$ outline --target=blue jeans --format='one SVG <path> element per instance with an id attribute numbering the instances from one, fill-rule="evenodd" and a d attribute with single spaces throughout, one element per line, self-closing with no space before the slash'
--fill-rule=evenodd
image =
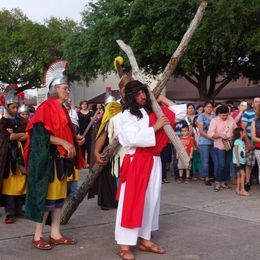
<path id="1" fill-rule="evenodd" d="M 68 196 L 73 196 L 78 190 L 78 182 L 76 181 L 69 181 L 68 183 L 67 181 L 68 189 L 68 193 L 67 191 Z"/>
<path id="2" fill-rule="evenodd" d="M 211 157 L 215 165 L 215 156 L 214 149 L 212 145 L 201 145 L 199 146 L 200 150 L 201 168 L 201 176 L 204 177 L 209 177 L 209 161 L 210 157 Z M 214 177 L 215 175 L 215 166 L 214 167 Z"/>
<path id="3" fill-rule="evenodd" d="M 216 168 L 216 181 L 219 182 L 227 182 L 229 179 L 230 181 L 230 166 L 232 158 L 232 150 L 228 151 L 224 150 L 221 150 L 217 148 L 214 148 L 215 152 L 216 159 L 214 163 L 214 167 Z"/>
<path id="4" fill-rule="evenodd" d="M 54 211 L 55 208 L 62 208 L 64 204 L 64 201 L 66 200 L 62 199 L 57 199 L 59 200 L 46 200 L 45 207 L 45 212 Z"/>

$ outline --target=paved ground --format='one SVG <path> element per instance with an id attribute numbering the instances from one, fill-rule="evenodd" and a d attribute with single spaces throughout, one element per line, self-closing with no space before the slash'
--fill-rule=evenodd
<path id="1" fill-rule="evenodd" d="M 256 260 L 260 258 L 260 185 L 253 186 L 252 196 L 248 198 L 238 196 L 234 194 L 234 188 L 216 193 L 209 187 L 200 182 L 194 182 L 190 184 L 177 184 L 173 181 L 163 185 L 160 222 L 160 230 L 152 235 L 155 241 L 166 247 L 168 253 L 164 255 L 156 255 L 135 250 L 137 259 L 144 260 L 164 260 L 168 259 L 185 260 Z M 108 260 L 117 259 L 117 247 L 114 241 L 114 230 L 115 210 L 103 211 L 96 206 L 96 200 L 85 200 L 67 225 L 63 227 L 64 233 L 77 239 L 78 243 L 74 246 L 59 246 L 47 252 L 38 250 L 31 246 L 31 242 L 34 226 L 32 222 L 25 220 L 19 220 L 15 225 L 5 225 L 1 216 L 0 221 L 0 259 L 38 259 L 71 259 Z M 48 237 L 48 226 L 45 233 Z M 4 210 L 0 209 L 1 214 Z"/>

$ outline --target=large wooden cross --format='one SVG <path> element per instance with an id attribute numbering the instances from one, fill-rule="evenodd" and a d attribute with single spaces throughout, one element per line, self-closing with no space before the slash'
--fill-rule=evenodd
<path id="1" fill-rule="evenodd" d="M 162 112 L 157 102 L 155 97 L 158 97 L 161 92 L 165 87 L 166 84 L 176 67 L 181 57 L 186 50 L 189 42 L 192 36 L 197 28 L 203 17 L 207 4 L 204 0 L 200 5 L 188 29 L 182 39 L 177 49 L 173 54 L 164 71 L 153 92 L 155 94 L 150 93 L 152 101 L 153 109 L 157 116 L 160 116 Z M 95 163 L 91 170 L 91 173 L 87 175 L 87 176 L 80 187 L 77 193 L 73 196 L 69 198 L 63 211 L 61 222 L 61 224 L 66 224 L 81 202 L 85 197 L 88 193 L 94 182 L 103 168 L 103 167 Z M 128 57 L 132 67 L 134 77 L 141 82 L 145 83 L 144 78 L 140 71 L 137 63 L 133 53 L 130 47 L 126 45 L 123 41 L 118 40 L 117 42 L 121 48 L 125 51 Z M 170 125 L 164 127 L 165 131 L 178 151 L 182 151 L 180 155 L 180 159 L 186 164 L 190 161 L 182 145 Z M 109 160 L 115 155 L 120 145 L 117 138 L 115 138 L 110 145 L 109 145 L 103 150 L 102 155 Z"/>

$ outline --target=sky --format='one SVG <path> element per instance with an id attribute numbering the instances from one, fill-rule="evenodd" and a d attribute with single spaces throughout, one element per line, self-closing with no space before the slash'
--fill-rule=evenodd
<path id="1" fill-rule="evenodd" d="M 5 9 L 9 10 L 13 8 L 17 8 L 21 9 L 26 16 L 32 21 L 42 23 L 46 19 L 50 18 L 51 16 L 58 17 L 62 19 L 69 18 L 74 20 L 77 22 L 81 21 L 81 13 L 84 9 L 85 5 L 91 0 L 0 0 L 0 9 L 6 8 Z"/>
<path id="2" fill-rule="evenodd" d="M 5 9 L 10 10 L 14 8 L 18 8 L 22 10 L 25 15 L 31 20 L 35 22 L 42 23 L 47 19 L 53 16 L 63 19 L 68 18 L 72 19 L 77 22 L 81 22 L 81 13 L 84 9 L 85 5 L 92 0 L 0 0 L 0 9 Z M 26 91 L 29 95 L 36 95 L 36 90 L 30 90 Z"/>

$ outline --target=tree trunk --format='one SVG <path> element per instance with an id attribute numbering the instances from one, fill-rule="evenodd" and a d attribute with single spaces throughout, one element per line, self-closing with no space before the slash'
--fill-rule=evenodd
<path id="1" fill-rule="evenodd" d="M 206 78 L 205 74 L 201 74 L 203 75 L 200 75 L 198 82 L 199 86 L 199 93 L 200 99 L 205 100 L 207 99 L 207 76 Z"/>

